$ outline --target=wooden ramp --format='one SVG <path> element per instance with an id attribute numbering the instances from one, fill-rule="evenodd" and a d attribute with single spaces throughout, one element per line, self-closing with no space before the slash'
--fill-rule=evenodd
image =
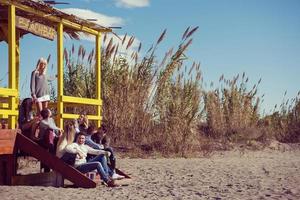
<path id="1" fill-rule="evenodd" d="M 17 148 L 29 154 L 39 160 L 46 165 L 52 169 L 59 173 L 65 178 L 74 183 L 76 186 L 86 188 L 94 188 L 96 187 L 96 183 L 77 170 L 71 166 L 67 164 L 60 159 L 54 155 L 51 154 L 47 151 L 31 140 L 25 136 L 17 132 L 16 143 Z"/>
<path id="2" fill-rule="evenodd" d="M 33 179 L 42 179 L 52 181 L 61 175 L 63 178 L 67 179 L 79 187 L 88 188 L 96 188 L 96 183 L 77 170 L 71 166 L 67 164 L 57 157 L 51 154 L 43 148 L 36 143 L 20 133 L 17 132 L 17 130 L 12 130 L 6 129 L 6 130 L 0 130 L 0 184 L 15 185 L 31 185 L 38 181 Z M 46 165 L 55 171 L 51 173 L 24 175 L 16 175 L 16 152 L 18 149 L 24 152 L 37 159 Z"/>

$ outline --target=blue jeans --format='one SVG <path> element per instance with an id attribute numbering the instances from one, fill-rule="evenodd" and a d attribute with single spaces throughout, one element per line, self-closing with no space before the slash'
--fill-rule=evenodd
<path id="1" fill-rule="evenodd" d="M 104 155 L 99 155 L 94 158 L 90 160 L 86 163 L 80 165 L 76 167 L 80 172 L 85 173 L 92 171 L 96 169 L 98 173 L 99 173 L 102 180 L 106 182 L 109 180 L 109 171 L 107 166 L 107 162 L 106 159 Z"/>
<path id="2" fill-rule="evenodd" d="M 113 173 L 113 171 L 108 167 L 107 162 L 107 160 L 105 155 L 101 154 L 100 155 L 96 155 L 98 156 L 92 158 L 87 161 L 88 163 L 91 162 L 100 162 L 106 174 L 110 175 L 111 177 Z"/>
<path id="3" fill-rule="evenodd" d="M 108 151 L 112 154 L 109 156 L 110 164 L 110 169 L 113 171 L 115 171 L 116 165 L 116 159 L 114 155 L 114 151 L 113 151 L 112 147 L 108 147 L 103 149 L 106 151 Z"/>

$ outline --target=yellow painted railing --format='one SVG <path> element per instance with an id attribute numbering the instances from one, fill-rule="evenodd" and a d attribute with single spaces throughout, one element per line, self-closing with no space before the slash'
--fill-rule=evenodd
<path id="1" fill-rule="evenodd" d="M 0 104 L 0 119 L 7 119 L 11 116 L 17 117 L 18 113 L 16 109 L 13 110 L 11 105 L 10 98 L 13 97 L 14 97 L 15 101 L 14 104 L 16 104 L 14 107 L 17 108 L 17 104 L 18 104 L 17 99 L 18 95 L 19 95 L 17 90 L 15 89 L 4 88 L 0 88 L 0 98 L 5 101 L 1 101 Z"/>
<path id="2" fill-rule="evenodd" d="M 87 105 L 96 106 L 97 108 L 97 113 L 94 115 L 87 115 L 88 119 L 93 120 L 95 120 L 100 123 L 101 119 L 102 119 L 101 115 L 102 114 L 98 111 L 101 110 L 102 102 L 102 100 L 93 99 L 76 97 L 66 96 L 62 96 L 60 101 L 58 102 L 60 103 L 62 107 L 60 112 L 57 113 L 60 115 L 59 118 L 64 119 L 75 119 L 79 117 L 79 114 L 77 114 L 65 113 L 63 108 L 66 107 L 75 107 L 79 105 Z M 54 106 L 55 105 L 53 102 L 52 106 Z"/>
<path id="3" fill-rule="evenodd" d="M 63 96 L 61 100 L 62 102 L 75 103 L 87 105 L 98 105 L 98 106 L 102 105 L 102 100 L 95 99 L 83 98 L 79 97 Z"/>
<path id="4" fill-rule="evenodd" d="M 3 97 L 7 97 L 12 96 L 17 97 L 18 95 L 18 90 L 16 89 L 2 88 L 0 88 L 0 98 L 1 96 Z"/>

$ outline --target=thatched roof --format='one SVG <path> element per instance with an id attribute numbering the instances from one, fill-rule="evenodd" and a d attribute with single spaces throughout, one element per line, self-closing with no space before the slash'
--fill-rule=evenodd
<path id="1" fill-rule="evenodd" d="M 0 41 L 7 40 L 7 33 L 8 4 L 12 4 L 16 5 L 16 15 L 26 18 L 38 23 L 43 24 L 56 29 L 57 23 L 63 19 L 71 23 L 86 27 L 93 30 L 101 32 L 111 32 L 111 29 L 81 18 L 77 17 L 77 16 L 65 13 L 39 0 L 16 0 L 12 1 L 8 0 L 0 0 Z M 64 32 L 68 34 L 71 38 L 78 39 L 78 31 L 80 31 L 64 25 Z M 22 8 L 25 8 L 28 7 L 32 10 L 40 13 L 39 15 L 34 12 L 28 12 L 23 10 Z M 28 33 L 27 31 L 17 29 L 21 36 Z"/>

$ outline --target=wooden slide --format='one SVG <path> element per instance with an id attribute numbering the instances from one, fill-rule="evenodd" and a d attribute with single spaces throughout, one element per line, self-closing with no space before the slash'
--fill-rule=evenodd
<path id="1" fill-rule="evenodd" d="M 17 131 L 18 130 L 5 129 L 0 130 L 0 185 L 41 185 L 64 186 L 63 179 L 67 179 L 79 187 L 88 188 L 92 188 L 96 187 L 96 183 L 80 172 L 73 167 L 67 164 L 57 157 L 51 154 L 46 150 L 33 141 Z M 17 175 L 16 172 L 16 157 L 18 149 L 26 153 L 40 161 L 47 166 L 53 170 L 53 172 L 45 173 L 34 174 L 24 175 Z M 130 179 L 132 178 L 120 170 L 116 169 L 117 173 L 126 177 Z"/>
<path id="2" fill-rule="evenodd" d="M 53 155 L 25 136 L 19 133 L 16 134 L 16 139 L 15 144 L 17 148 L 25 152 L 39 160 L 46 165 L 63 176 L 63 178 L 67 179 L 75 184 L 76 186 L 86 188 L 94 188 L 96 187 L 96 183 L 77 170 L 71 166 L 67 164 L 57 157 Z"/>

